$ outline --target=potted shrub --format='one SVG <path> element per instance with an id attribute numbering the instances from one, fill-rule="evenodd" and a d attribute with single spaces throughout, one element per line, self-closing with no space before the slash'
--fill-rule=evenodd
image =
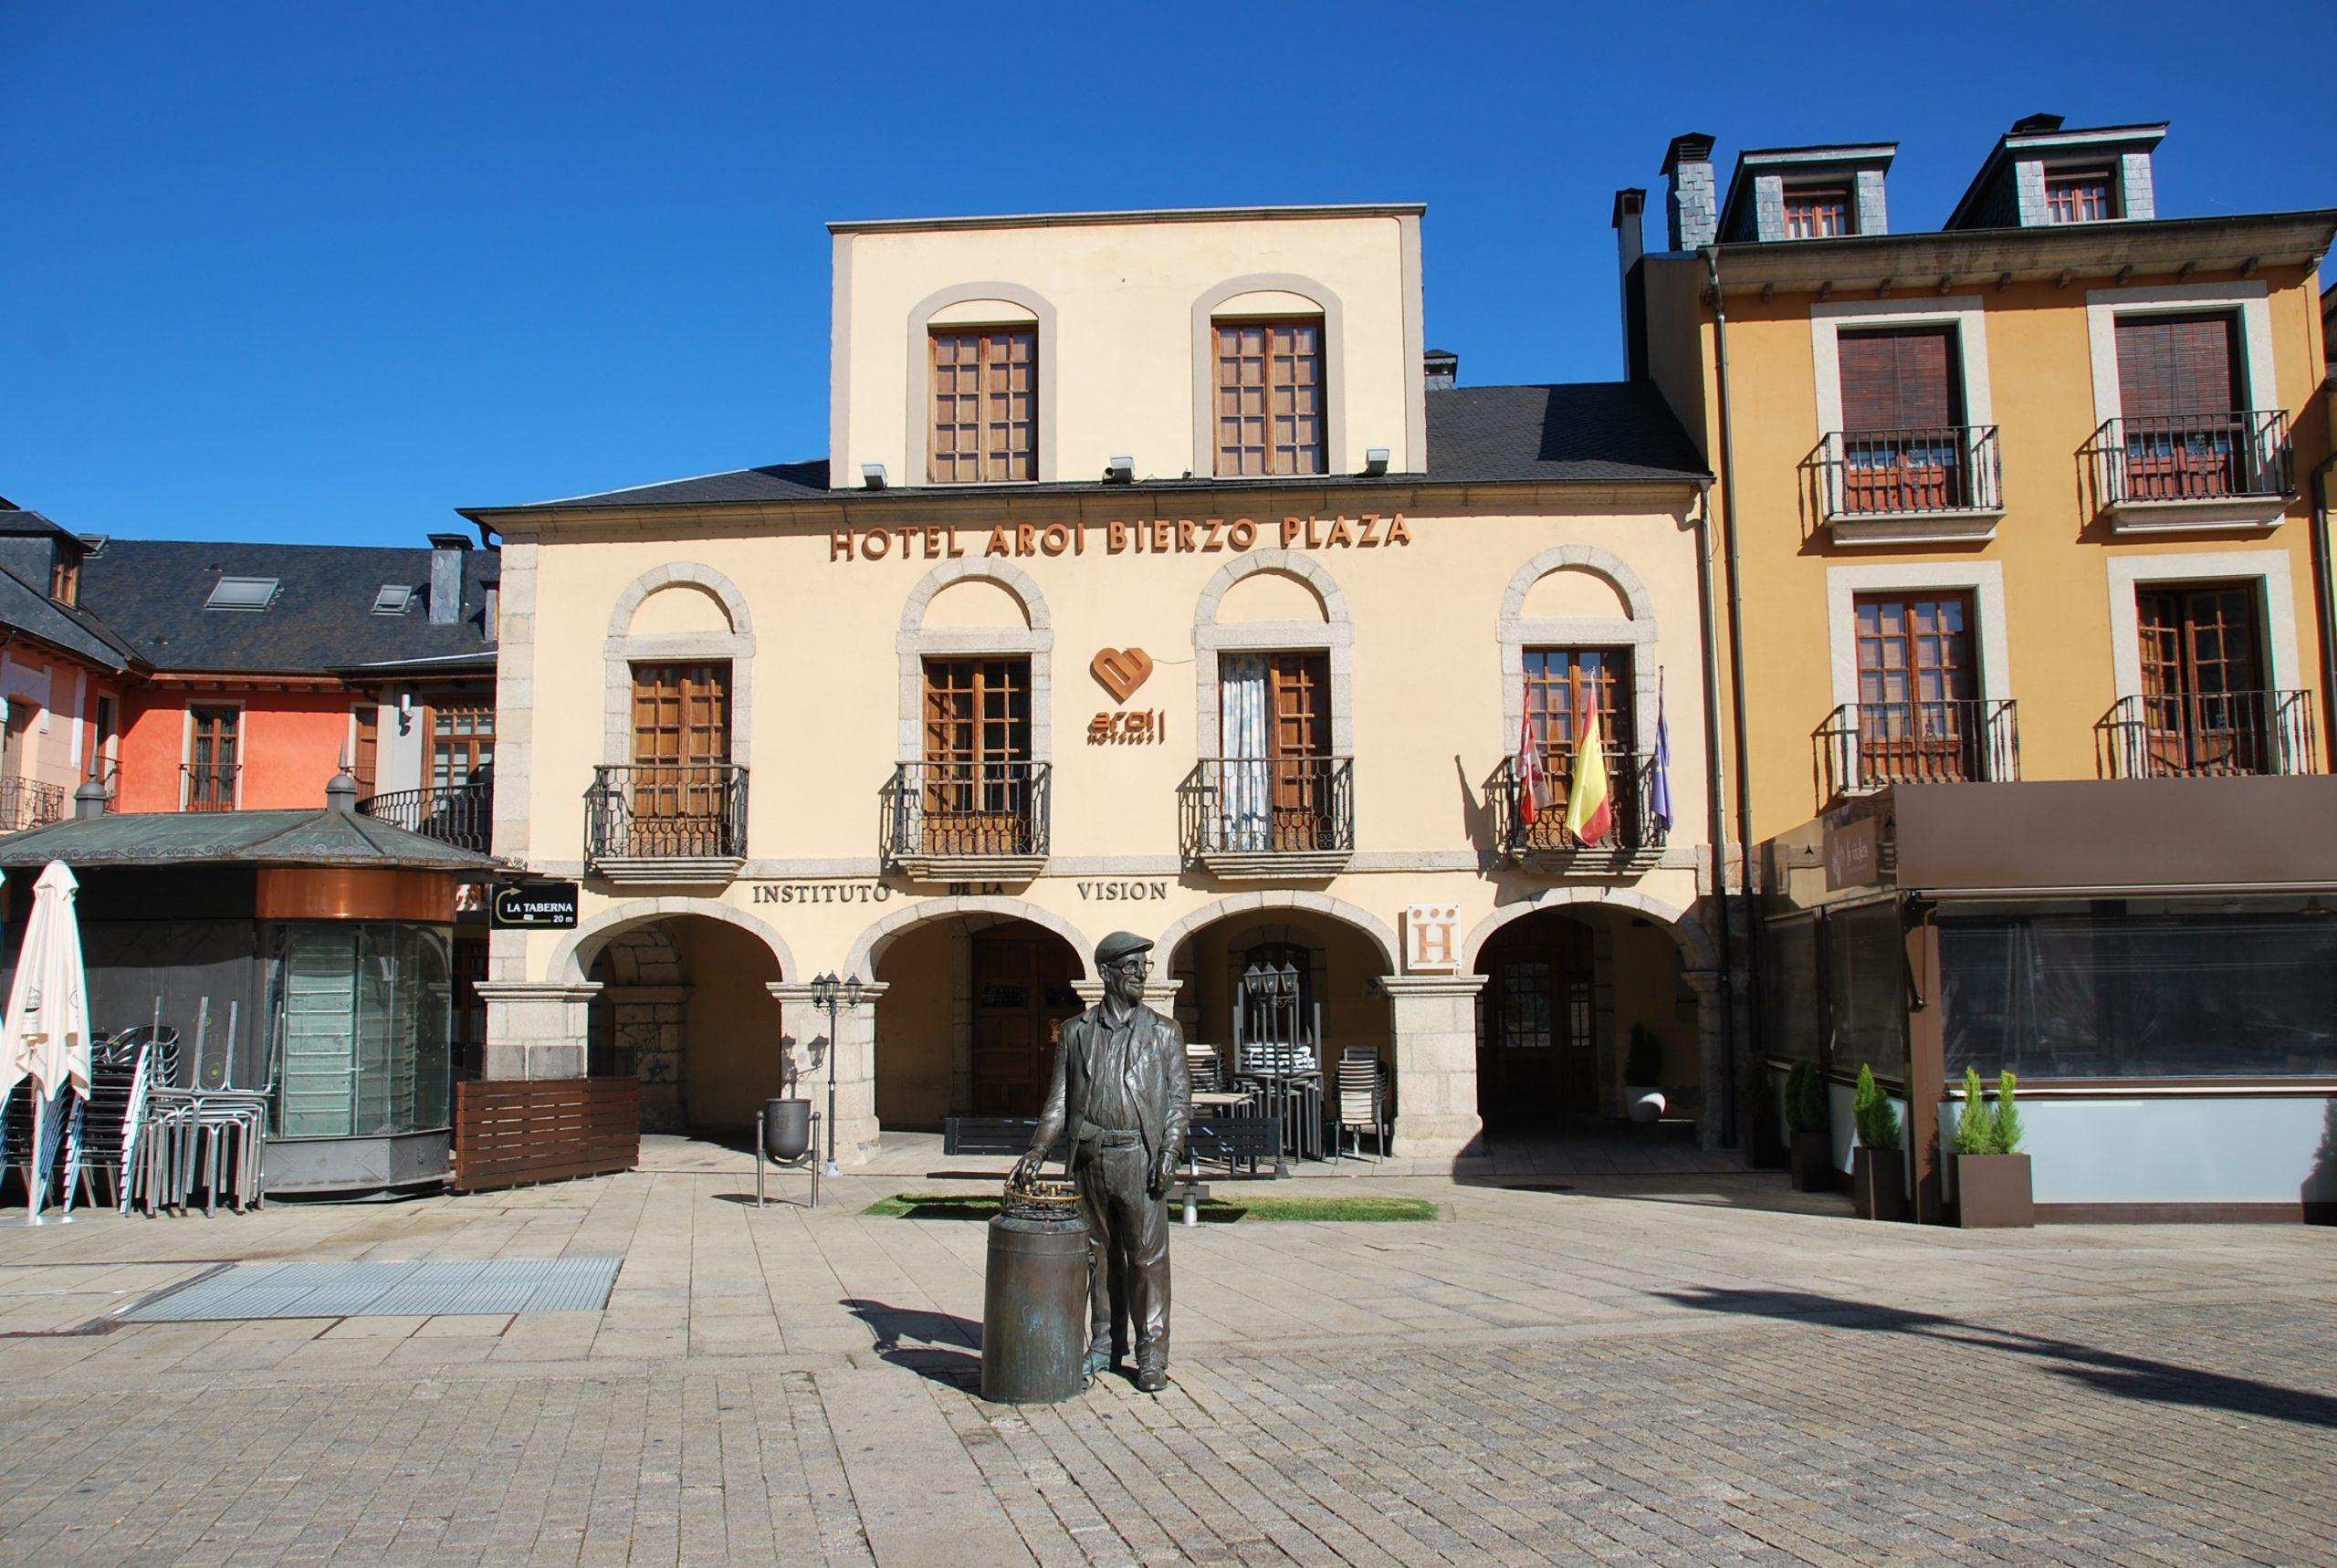
<path id="1" fill-rule="evenodd" d="M 1624 1098 L 1625 1110 L 1632 1123 L 1650 1124 L 1659 1121 L 1666 1110 L 1666 1100 L 1661 1085 L 1661 1046 L 1652 1030 L 1643 1024 L 1633 1024 L 1626 1058 Z"/>
<path id="2" fill-rule="evenodd" d="M 1996 1107 L 1986 1103 L 1984 1086 L 1975 1070 L 1966 1067 L 1964 1104 L 1955 1127 L 1958 1224 L 1965 1228 L 2028 1228 L 2035 1224 L 2030 1157 L 2017 1149 L 2024 1134 L 2015 1099 L 2016 1077 L 2009 1070 L 2000 1073 Z"/>
<path id="3" fill-rule="evenodd" d="M 1827 1085 L 1815 1061 L 1797 1061 L 1788 1069 L 1785 1092 L 1785 1106 L 1789 1135 L 1789 1161 L 1793 1186 L 1796 1191 L 1829 1191 L 1836 1186 L 1830 1151 L 1830 1114 Z"/>
<path id="4" fill-rule="evenodd" d="M 1751 1058 L 1738 1085 L 1741 1145 L 1750 1165 L 1755 1168 L 1776 1169 L 1784 1165 L 1784 1152 L 1777 1134 L 1775 1087 L 1769 1064 L 1765 1058 Z"/>
<path id="5" fill-rule="evenodd" d="M 1876 1083 L 1870 1067 L 1860 1066 L 1854 1111 L 1857 1145 L 1852 1153 L 1854 1206 L 1862 1217 L 1876 1220 L 1903 1220 L 1906 1208 L 1906 1186 L 1900 1118 L 1888 1094 Z"/>

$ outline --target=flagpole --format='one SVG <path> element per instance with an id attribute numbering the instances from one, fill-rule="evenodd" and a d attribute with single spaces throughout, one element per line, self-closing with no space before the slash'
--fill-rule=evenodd
<path id="1" fill-rule="evenodd" d="M 42 1144 L 43 1098 L 37 1078 L 28 1073 L 25 1081 L 25 1087 L 31 1099 L 32 1112 L 31 1122 L 32 1133 L 26 1166 L 27 1207 L 26 1228 L 38 1227 L 45 1223 L 40 1215 L 41 1199 L 47 1182 L 39 1168 Z"/>

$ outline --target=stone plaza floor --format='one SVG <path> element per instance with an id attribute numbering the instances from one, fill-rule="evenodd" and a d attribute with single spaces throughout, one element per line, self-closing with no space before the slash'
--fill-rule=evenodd
<path id="1" fill-rule="evenodd" d="M 773 1178 L 787 1205 L 757 1210 L 747 1157 L 690 1140 L 650 1139 L 640 1172 L 505 1193 L 157 1220 L 96 1215 L 31 1229 L 0 1214 L 0 1562 L 487 1563 L 1766 1563 L 2337 1562 L 2337 1230 L 2276 1227 L 2064 1227 L 1987 1235 L 1855 1222 L 1844 1206 L 1685 1152 L 1642 1162 L 1541 1157 L 1461 1179 L 1355 1166 L 1263 1187 L 1275 1197 L 1357 1190 L 1430 1197 L 1445 1218 L 1420 1224 L 1243 1223 L 1176 1231 L 1175 1386 L 1156 1399 L 1115 1376 L 1060 1407 L 994 1407 L 977 1396 L 983 1227 L 861 1216 L 881 1196 L 980 1186 L 931 1179 L 938 1147 L 910 1145 L 802 1208 L 802 1176 Z M 117 1313 L 227 1263 L 621 1259 L 602 1311 L 129 1324 Z"/>

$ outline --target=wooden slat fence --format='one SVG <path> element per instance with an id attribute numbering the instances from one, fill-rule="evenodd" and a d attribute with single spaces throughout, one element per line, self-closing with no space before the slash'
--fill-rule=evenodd
<path id="1" fill-rule="evenodd" d="M 456 1083 L 453 1186 L 456 1192 L 472 1192 L 633 1169 L 639 1161 L 639 1082 L 632 1078 L 519 1082 L 469 1082 Z"/>

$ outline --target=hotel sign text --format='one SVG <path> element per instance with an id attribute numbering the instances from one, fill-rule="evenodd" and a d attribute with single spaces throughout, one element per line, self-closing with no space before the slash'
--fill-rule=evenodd
<path id="1" fill-rule="evenodd" d="M 835 529 L 831 533 L 831 560 L 899 559 L 933 560 L 977 555 L 987 558 L 1081 556 L 1090 552 L 1112 556 L 1242 552 L 1264 543 L 1285 549 L 1366 549 L 1410 545 L 1411 534 L 1402 515 L 1363 514 L 1357 517 L 1285 516 L 1279 521 L 1216 517 L 1001 525 L 986 529 L 944 525 Z"/>

